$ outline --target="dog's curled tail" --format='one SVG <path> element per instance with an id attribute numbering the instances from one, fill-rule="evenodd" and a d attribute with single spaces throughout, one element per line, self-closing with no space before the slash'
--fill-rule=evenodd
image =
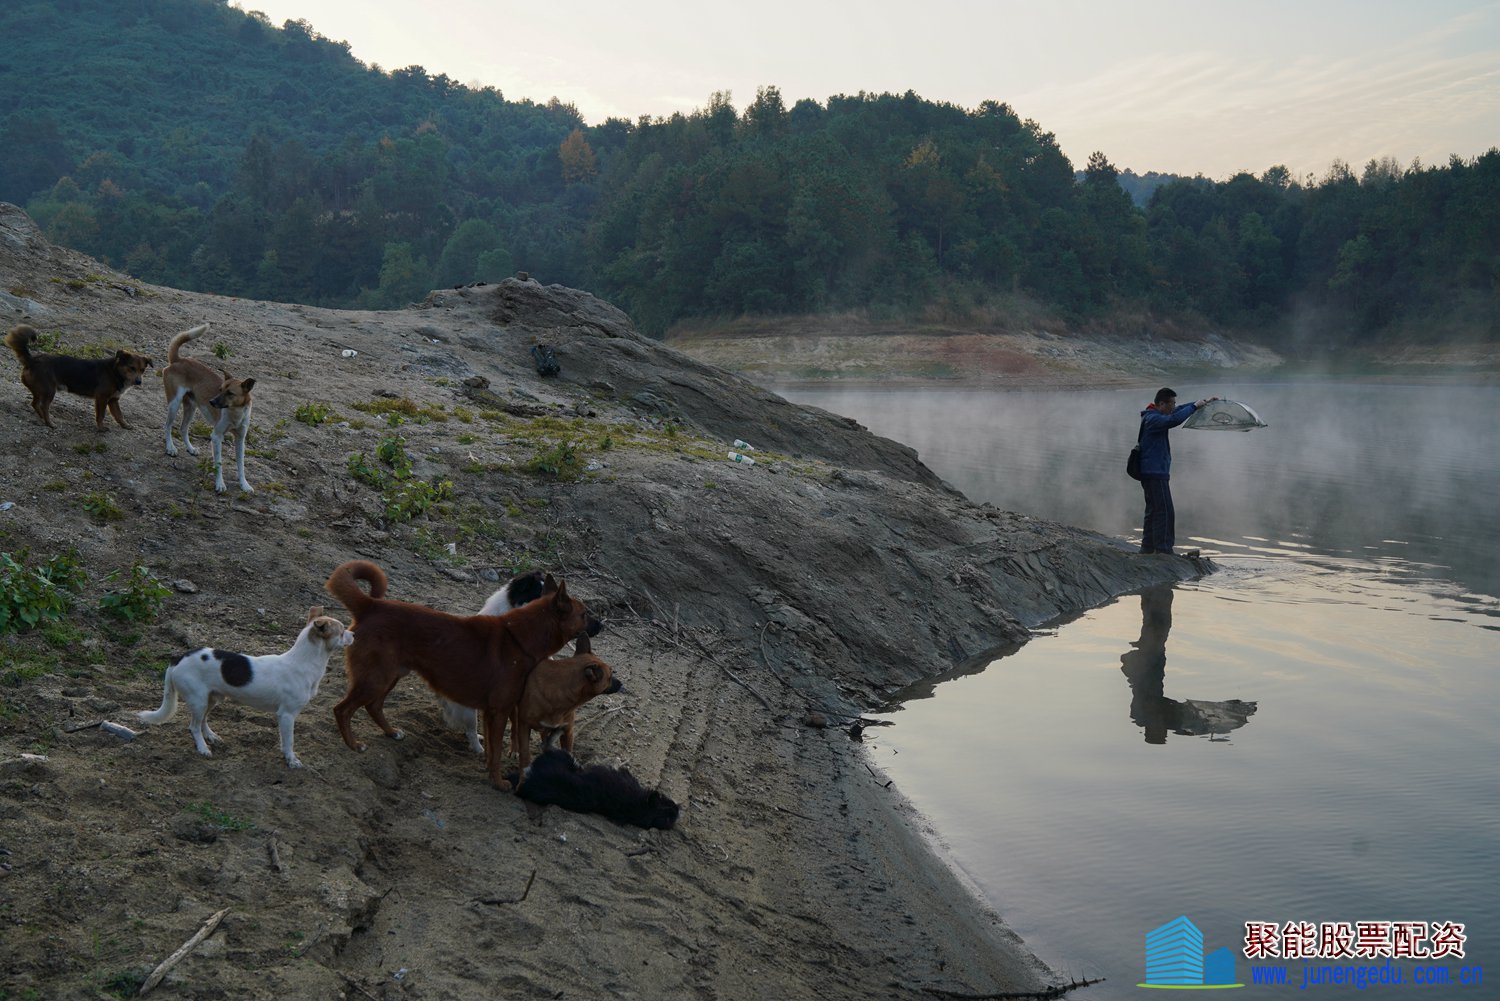
<path id="1" fill-rule="evenodd" d="M 169 364 L 174 364 L 179 361 L 179 351 L 182 346 L 206 332 L 209 328 L 210 323 L 204 323 L 181 332 L 174 336 L 169 345 L 168 356 Z"/>
<path id="2" fill-rule="evenodd" d="M 163 685 L 163 698 L 161 706 L 153 711 L 142 710 L 137 713 L 138 718 L 144 723 L 154 725 L 164 722 L 173 716 L 177 708 L 177 694 L 169 670 L 164 672 Z"/>
<path id="3" fill-rule="evenodd" d="M 31 358 L 29 347 L 30 343 L 38 337 L 37 331 L 30 326 L 25 324 L 16 326 L 9 331 L 5 338 L 6 345 L 10 347 L 24 366 L 30 362 Z"/>
<path id="4" fill-rule="evenodd" d="M 374 599 L 383 598 L 387 592 L 388 584 L 386 575 L 380 567 L 369 561 L 358 560 L 346 562 L 335 569 L 326 582 L 326 590 L 338 600 L 356 617 L 363 615 Z M 370 588 L 368 595 L 359 585 L 359 581 L 365 581 Z"/>

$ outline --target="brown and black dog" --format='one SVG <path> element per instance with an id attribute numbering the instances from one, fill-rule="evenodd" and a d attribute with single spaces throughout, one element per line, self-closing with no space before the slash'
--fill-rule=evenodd
<path id="1" fill-rule="evenodd" d="M 618 693 L 623 687 L 609 664 L 591 653 L 589 636 L 586 631 L 577 638 L 573 656 L 544 660 L 535 667 L 527 679 L 523 695 L 511 717 L 511 748 L 518 757 L 518 768 L 524 772 L 531 759 L 529 734 L 535 729 L 547 741 L 554 730 L 560 732 L 562 747 L 571 753 L 574 743 L 574 728 L 577 709 L 598 695 Z"/>
<path id="2" fill-rule="evenodd" d="M 383 715 L 384 698 L 404 675 L 413 669 L 443 698 L 478 711 L 484 727 L 486 766 L 493 784 L 504 791 L 510 788 L 501 771 L 505 727 L 522 697 L 532 669 L 594 624 L 584 603 L 567 595 L 566 585 L 547 579 L 547 595 L 500 616 L 460 616 L 384 597 L 389 587 L 384 571 L 372 562 L 359 560 L 342 564 L 327 578 L 326 589 L 352 613 L 355 643 L 345 651 L 348 692 L 333 710 L 342 737 L 350 748 L 363 751 L 365 745 L 353 737 L 350 718 L 362 707 L 387 736 L 399 739 L 402 735 Z M 359 585 L 360 580 L 369 585 L 368 595 Z"/>
<path id="3" fill-rule="evenodd" d="M 120 396 L 130 387 L 140 385 L 146 368 L 154 366 L 150 358 L 120 349 L 109 359 L 83 359 L 57 354 L 31 354 L 30 345 L 40 336 L 31 326 L 19 325 L 6 334 L 5 343 L 16 353 L 22 367 L 21 380 L 32 396 L 32 408 L 48 427 L 55 427 L 49 417 L 50 406 L 59 388 L 94 399 L 96 428 L 101 432 L 107 431 L 103 418 L 107 408 L 121 428 L 129 428 L 119 406 Z"/>

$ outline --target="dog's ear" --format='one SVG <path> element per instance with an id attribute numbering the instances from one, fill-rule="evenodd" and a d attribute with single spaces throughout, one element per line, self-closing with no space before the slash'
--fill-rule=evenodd
<path id="1" fill-rule="evenodd" d="M 315 606 L 312 606 L 309 611 L 307 621 L 311 621 L 324 615 L 325 611 L 324 606 L 319 605 Z"/>
<path id="2" fill-rule="evenodd" d="M 560 607 L 571 600 L 566 591 L 566 584 L 564 580 L 557 583 L 557 590 L 554 596 L 553 601 L 555 605 Z"/>
<path id="3" fill-rule="evenodd" d="M 242 381 L 242 387 L 244 391 L 248 392 L 255 386 L 255 379 L 253 378 L 247 378 Z"/>
<path id="4" fill-rule="evenodd" d="M 603 675 L 602 669 L 597 664 L 591 663 L 584 667 L 584 678 L 591 684 L 597 684 L 601 679 Z"/>
<path id="5" fill-rule="evenodd" d="M 591 647 L 589 638 L 587 632 L 579 634 L 575 642 L 574 652 L 574 656 L 582 655 L 591 653 Z"/>
<path id="6" fill-rule="evenodd" d="M 544 576 L 543 583 L 543 594 L 549 594 L 558 591 L 558 584 L 554 577 L 549 573 Z"/>

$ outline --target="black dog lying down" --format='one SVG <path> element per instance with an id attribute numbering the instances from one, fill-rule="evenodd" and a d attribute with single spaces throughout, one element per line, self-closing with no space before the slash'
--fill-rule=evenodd
<path id="1" fill-rule="evenodd" d="M 581 768 L 568 752 L 549 746 L 527 768 L 520 782 L 512 775 L 510 779 L 520 797 L 533 803 L 557 805 L 574 812 L 597 813 L 619 823 L 646 828 L 671 829 L 679 816 L 679 805 L 658 791 L 644 789 L 628 770 L 596 764 Z"/>

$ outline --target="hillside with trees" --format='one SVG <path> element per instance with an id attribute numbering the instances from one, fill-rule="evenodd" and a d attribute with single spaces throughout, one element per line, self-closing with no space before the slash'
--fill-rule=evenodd
<path id="1" fill-rule="evenodd" d="M 303 20 L 278 26 L 219 0 L 12 0 L 0 12 L 5 37 L 26 40 L 0 56 L 0 84 L 12 99 L 0 118 L 0 198 L 23 205 L 52 238 L 152 282 L 219 293 L 330 306 L 396 307 L 435 287 L 496 280 L 519 269 L 618 301 L 644 331 L 659 336 L 681 319 L 870 310 L 893 317 L 939 304 L 958 312 L 1022 299 L 1063 320 L 1101 322 L 1121 311 L 1188 317 L 1314 349 L 1389 338 L 1500 338 L 1500 149 L 1434 166 L 1373 160 L 1361 170 L 1335 162 L 1322 177 L 1295 178 L 1282 166 L 1221 181 L 1122 171 L 1097 151 L 1079 171 L 1047 131 L 996 100 L 968 109 L 907 94 L 856 94 L 787 103 L 775 87 L 764 87 L 740 110 L 721 92 L 691 114 L 587 125 L 570 104 L 511 99 L 492 88 L 474 89 L 415 65 L 390 71 L 365 65 Z"/>

